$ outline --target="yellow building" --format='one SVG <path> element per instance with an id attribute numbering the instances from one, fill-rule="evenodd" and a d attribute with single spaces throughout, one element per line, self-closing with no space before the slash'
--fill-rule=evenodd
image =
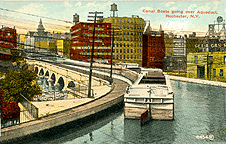
<path id="1" fill-rule="evenodd" d="M 52 51 L 56 51 L 56 41 L 38 41 L 36 42 L 35 43 L 35 49 L 41 48 L 42 49 L 48 49 Z"/>
<path id="2" fill-rule="evenodd" d="M 173 38 L 164 38 L 165 48 L 165 56 L 170 56 L 174 55 L 173 50 Z"/>
<path id="3" fill-rule="evenodd" d="M 199 78 L 204 79 L 217 81 L 221 81 L 226 82 L 226 52 L 222 51 L 220 53 L 220 51 L 218 52 L 205 52 L 193 53 L 189 53 L 187 56 L 187 77 L 192 78 Z"/>
<path id="4" fill-rule="evenodd" d="M 68 57 L 69 59 L 70 57 L 70 47 L 71 41 L 69 40 L 57 40 L 57 52 L 64 56 Z"/>
<path id="5" fill-rule="evenodd" d="M 144 21 L 143 19 L 138 17 L 139 16 L 134 16 L 130 18 L 128 17 L 112 17 L 106 18 L 102 21 L 108 23 L 112 23 L 112 28 L 114 28 L 114 38 L 113 57 L 113 62 L 118 63 L 138 63 L 140 67 L 141 65 L 142 67 L 142 46 L 143 32 L 144 28 L 143 25 Z"/>

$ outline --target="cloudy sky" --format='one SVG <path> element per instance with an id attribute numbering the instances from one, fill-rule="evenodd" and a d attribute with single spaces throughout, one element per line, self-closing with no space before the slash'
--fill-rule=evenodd
<path id="1" fill-rule="evenodd" d="M 129 1 L 127 0 L 109 1 L 104 0 L 100 1 L 94 1 L 90 0 L 88 1 L 66 0 L 0 0 L 0 25 L 11 26 L 9 27 L 15 26 L 19 34 L 20 33 L 25 33 L 30 30 L 35 30 L 41 17 L 44 25 L 44 26 L 47 31 L 61 31 L 59 32 L 69 31 L 72 24 L 64 21 L 72 21 L 73 14 L 78 13 L 80 16 L 80 21 L 87 21 L 88 11 L 100 11 L 104 12 L 104 17 L 109 17 L 111 13 L 110 10 L 110 5 L 115 2 L 118 6 L 118 11 L 117 13 L 119 17 L 130 17 L 133 15 L 138 15 L 145 20 L 150 20 L 151 26 L 154 30 L 158 30 L 161 23 L 163 30 L 167 31 L 171 31 L 177 33 L 190 33 L 194 31 L 204 35 L 208 29 L 208 24 L 213 23 L 219 15 L 226 19 L 226 1 L 222 0 L 177 0 L 171 1 L 167 0 L 163 0 L 135 1 L 137 0 Z M 165 13 L 158 13 L 158 10 L 169 11 L 168 15 L 186 15 L 186 18 L 167 18 Z M 217 12 L 217 14 L 197 14 L 198 11 L 206 11 Z M 197 18 L 190 18 L 190 14 L 186 14 L 185 11 L 194 11 L 194 16 L 197 15 Z M 177 10 L 178 12 L 173 14 L 171 12 Z M 154 9 L 155 13 L 151 13 Z M 179 13 L 183 10 L 183 14 Z"/>

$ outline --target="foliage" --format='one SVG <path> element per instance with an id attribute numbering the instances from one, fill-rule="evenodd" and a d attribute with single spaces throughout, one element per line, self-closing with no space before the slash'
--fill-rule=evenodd
<path id="1" fill-rule="evenodd" d="M 24 58 L 20 56 L 19 51 L 17 50 L 12 49 L 11 51 L 12 57 L 12 62 L 19 62 L 24 61 Z"/>
<path id="2" fill-rule="evenodd" d="M 38 80 L 36 75 L 33 71 L 27 70 L 22 70 L 18 71 L 8 71 L 3 79 L 0 79 L 0 86 L 3 90 L 3 95 L 5 103 L 6 102 L 10 102 L 14 101 L 21 102 L 22 100 L 20 94 L 24 95 L 28 100 L 32 100 L 36 95 L 40 95 L 42 91 L 41 92 L 41 87 L 37 84 L 37 80 Z"/>

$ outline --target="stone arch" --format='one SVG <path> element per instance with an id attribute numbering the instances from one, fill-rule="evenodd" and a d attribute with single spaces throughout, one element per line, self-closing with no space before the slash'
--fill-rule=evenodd
<path id="1" fill-rule="evenodd" d="M 49 75 L 50 75 L 48 70 L 44 73 L 46 74 L 44 75 L 49 77 Z"/>
<path id="2" fill-rule="evenodd" d="M 69 82 L 67 87 L 70 88 L 72 88 L 76 86 L 74 82 L 75 81 L 71 81 Z"/>
<path id="3" fill-rule="evenodd" d="M 64 77 L 60 77 L 58 80 L 59 87 L 59 91 L 63 90 L 65 86 L 65 82 L 63 78 Z"/>
<path id="4" fill-rule="evenodd" d="M 36 68 L 35 66 L 34 70 L 37 75 L 39 71 L 37 66 Z"/>
<path id="5" fill-rule="evenodd" d="M 50 80 L 53 80 L 53 85 L 56 81 L 56 77 L 55 73 L 52 73 L 51 78 L 50 76 Z"/>
<path id="6" fill-rule="evenodd" d="M 39 75 L 44 75 L 44 69 L 42 67 L 39 73 Z"/>

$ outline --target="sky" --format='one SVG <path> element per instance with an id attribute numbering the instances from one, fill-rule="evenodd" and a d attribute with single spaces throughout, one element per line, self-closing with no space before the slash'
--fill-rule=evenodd
<path id="1" fill-rule="evenodd" d="M 133 15 L 137 15 L 145 20 L 150 21 L 150 24 L 153 30 L 158 30 L 161 24 L 164 31 L 168 32 L 172 32 L 180 34 L 189 34 L 193 32 L 196 32 L 201 35 L 205 35 L 208 30 L 208 24 L 215 23 L 218 16 L 222 16 L 226 20 L 226 0 L 163 0 L 135 1 L 137 0 L 130 1 L 126 0 L 110 1 L 103 0 L 101 1 L 95 1 L 91 0 L 87 1 L 67 0 L 0 0 L 0 24 L 2 25 L 11 27 L 15 26 L 18 33 L 24 34 L 30 31 L 36 31 L 40 18 L 42 18 L 43 24 L 46 30 L 52 32 L 52 31 L 61 32 L 68 32 L 73 24 L 64 21 L 71 21 L 72 23 L 73 16 L 75 13 L 79 14 L 81 22 L 86 22 L 88 18 L 88 12 L 97 11 L 103 12 L 103 17 L 110 17 L 111 13 L 110 8 L 111 8 L 111 4 L 116 3 L 118 7 L 117 13 L 118 17 L 130 17 Z M 213 12 L 213 14 L 197 14 L 198 11 L 209 12 Z M 178 16 L 182 15 L 185 18 L 170 18 L 175 15 Z M 187 11 L 194 11 L 194 14 L 184 13 Z M 194 15 L 192 19 L 190 15 Z M 175 13 L 171 12 L 175 11 Z M 163 13 L 168 12 L 170 13 Z"/>

